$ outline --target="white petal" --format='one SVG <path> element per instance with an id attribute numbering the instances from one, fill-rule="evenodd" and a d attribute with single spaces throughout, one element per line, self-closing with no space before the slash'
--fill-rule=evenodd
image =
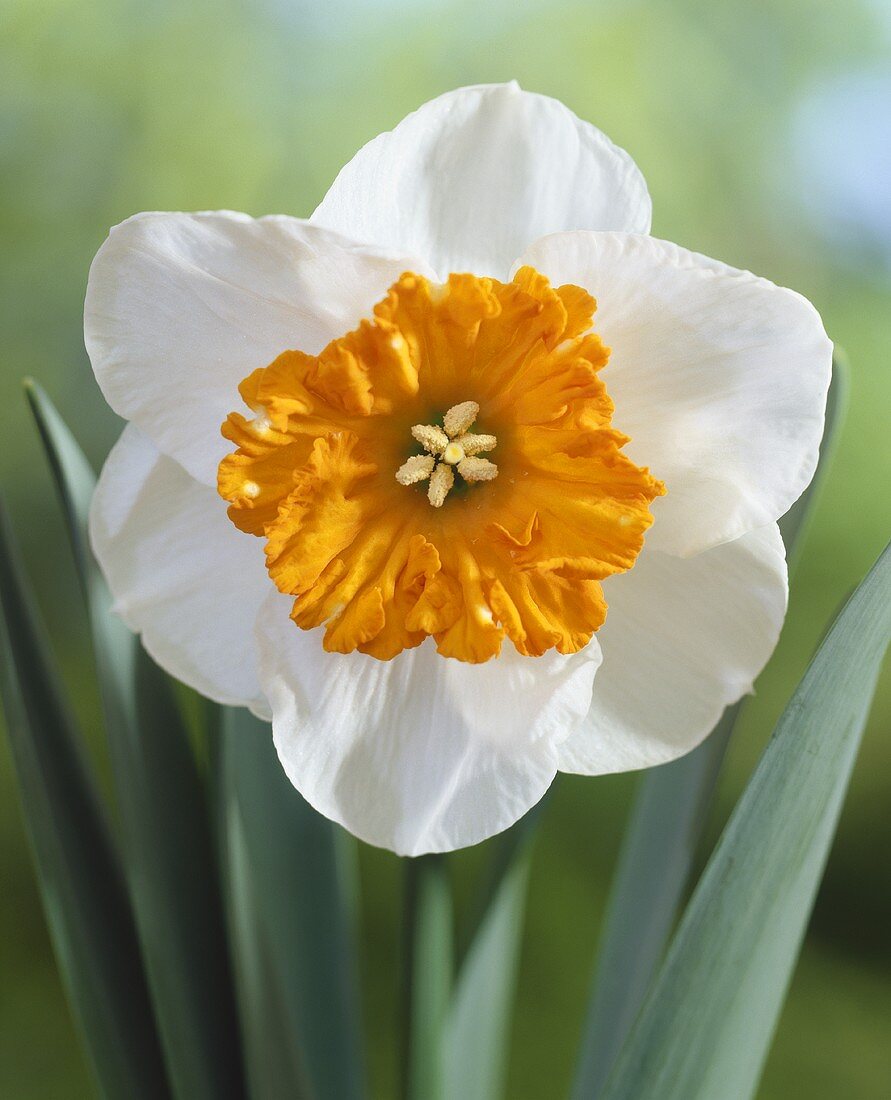
<path id="1" fill-rule="evenodd" d="M 544 238 L 533 245 L 520 262 L 532 264 L 555 282 L 583 285 L 598 299 L 595 327 L 612 350 L 603 376 L 616 407 L 614 425 L 632 437 L 625 452 L 664 481 L 669 494 L 654 503 L 656 521 L 648 539 L 649 545 L 687 556 L 772 522 L 784 514 L 811 480 L 817 461 L 831 367 L 832 346 L 815 309 L 801 295 L 655 238 L 620 234 L 571 233 Z"/>
<path id="2" fill-rule="evenodd" d="M 332 339 L 352 329 L 404 270 L 425 271 L 419 261 L 379 254 L 311 224 L 287 217 L 252 218 L 228 212 L 190 214 L 154 213 L 138 215 L 112 229 L 91 266 L 85 306 L 85 341 L 96 376 L 109 404 L 124 418 L 134 421 L 163 453 L 175 457 L 195 478 L 214 486 L 218 462 L 231 447 L 220 435 L 220 427 L 228 412 L 242 408 L 237 386 L 253 369 L 267 365 L 281 352 L 292 348 L 315 354 Z"/>
<path id="3" fill-rule="evenodd" d="M 505 278 L 515 257 L 539 235 L 568 229 L 614 229 L 633 232 L 649 232 L 651 205 L 644 180 L 632 159 L 596 128 L 582 121 L 556 99 L 522 91 L 516 83 L 461 88 L 428 102 L 393 129 L 368 142 L 342 170 L 312 218 L 353 238 L 425 256 L 443 279 L 451 270 Z"/>
<path id="4" fill-rule="evenodd" d="M 289 779 L 315 808 L 366 841 L 408 855 L 455 849 L 478 842 L 510 826 L 543 796 L 556 773 L 557 745 L 586 714 L 599 657 L 596 644 L 571 657 L 522 658 L 508 645 L 500 657 L 478 667 L 438 656 L 431 641 L 386 663 L 358 653 L 343 655 L 324 652 L 319 631 L 301 632 L 288 618 L 291 601 L 275 593 L 264 605 L 258 624 L 262 681 L 271 706 L 276 747 Z"/>
<path id="5" fill-rule="evenodd" d="M 266 572 L 262 541 L 237 530 L 227 518 L 225 504 L 214 491 L 191 478 L 176 462 L 162 455 L 134 425 L 128 425 L 106 461 L 91 505 L 90 532 L 94 550 L 111 589 L 117 611 L 132 630 L 140 633 L 146 649 L 166 671 L 210 698 L 224 704 L 249 705 L 260 714 L 268 713 L 258 680 L 254 625 L 260 604 L 272 585 Z"/>
<path id="6" fill-rule="evenodd" d="M 598 774 L 642 768 L 669 761 L 693 749 L 712 730 L 724 708 L 747 693 L 774 649 L 783 622 L 787 597 L 787 576 L 784 549 L 778 528 L 774 524 L 688 559 L 645 548 L 633 570 L 603 582 L 609 608 L 607 621 L 597 634 L 604 654 L 587 720 L 560 747 L 560 770 L 587 774 Z"/>

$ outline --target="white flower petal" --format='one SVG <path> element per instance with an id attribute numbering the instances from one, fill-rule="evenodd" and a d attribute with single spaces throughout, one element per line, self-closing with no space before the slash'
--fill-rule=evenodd
<path id="1" fill-rule="evenodd" d="M 518 263 L 530 263 L 556 283 L 583 285 L 598 299 L 595 328 L 612 351 L 603 376 L 616 407 L 614 424 L 632 438 L 625 452 L 664 481 L 669 494 L 653 503 L 656 520 L 647 544 L 686 556 L 733 538 L 782 516 L 811 480 L 817 463 L 833 350 L 815 308 L 799 294 L 652 237 L 609 233 L 566 233 L 538 240 Z"/>
<path id="2" fill-rule="evenodd" d="M 608 579 L 603 586 L 609 609 L 606 623 L 597 634 L 604 654 L 587 720 L 559 748 L 560 770 L 592 775 L 636 769 L 664 763 L 691 751 L 713 728 L 725 707 L 747 693 L 775 647 L 786 610 L 787 578 L 784 548 L 777 526 L 773 524 L 689 559 L 645 548 L 631 572 Z"/>
<path id="3" fill-rule="evenodd" d="M 419 261 L 374 252 L 309 223 L 286 217 L 253 218 L 228 212 L 190 214 L 152 213 L 137 215 L 113 229 L 92 263 L 85 304 L 85 341 L 96 376 L 109 405 L 122 416 L 135 422 L 162 452 L 176 458 L 195 478 L 213 486 L 219 461 L 231 448 L 219 432 L 226 414 L 241 407 L 237 386 L 255 368 L 268 365 L 280 352 L 295 348 L 312 354 L 353 327 L 406 269 L 425 271 Z"/>
<path id="4" fill-rule="evenodd" d="M 94 550 L 111 589 L 117 611 L 132 630 L 141 633 L 144 646 L 163 669 L 218 703 L 249 706 L 260 714 L 269 713 L 257 677 L 257 656 L 253 629 L 260 603 L 273 585 L 266 574 L 262 542 L 237 530 L 227 518 L 225 504 L 214 491 L 191 478 L 175 461 L 162 455 L 134 425 L 128 425 L 105 463 L 92 504 L 89 528 Z"/>
<path id="5" fill-rule="evenodd" d="M 316 809 L 368 842 L 408 855 L 455 849 L 481 841 L 511 825 L 542 797 L 556 773 L 557 745 L 586 714 L 599 655 L 596 643 L 570 658 L 554 654 L 535 659 L 521 657 L 507 645 L 501 656 L 479 667 L 439 656 L 430 641 L 385 663 L 358 653 L 344 655 L 324 652 L 319 631 L 301 632 L 288 618 L 291 600 L 274 593 L 265 603 L 258 622 L 262 682 L 273 713 L 273 732 L 280 759 L 291 781 Z"/>
<path id="6" fill-rule="evenodd" d="M 539 235 L 567 229 L 606 229 L 648 233 L 652 209 L 644 180 L 632 159 L 596 128 L 582 121 L 556 99 L 522 91 L 516 83 L 461 88 L 429 101 L 390 131 L 367 143 L 343 169 L 311 219 L 352 237 L 426 257 L 443 279 L 451 270 L 505 278 L 515 257 Z"/>

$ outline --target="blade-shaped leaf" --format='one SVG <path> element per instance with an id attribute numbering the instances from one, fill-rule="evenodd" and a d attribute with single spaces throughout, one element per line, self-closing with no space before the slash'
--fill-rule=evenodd
<path id="1" fill-rule="evenodd" d="M 496 886 L 465 956 L 456 981 L 446 1032 L 446 1097 L 460 1097 L 464 1100 L 494 1100 L 504 1094 L 511 1015 L 515 991 L 532 844 L 537 815 L 524 827 L 525 820 L 513 828 L 519 830 L 517 842 L 511 844 L 510 857 L 497 877 Z"/>
<path id="2" fill-rule="evenodd" d="M 279 978 L 271 961 L 267 936 L 260 918 L 262 900 L 254 878 L 243 816 L 237 793 L 237 777 L 231 773 L 237 754 L 226 749 L 227 738 L 238 734 L 222 729 L 222 708 L 214 707 L 211 747 L 220 843 L 229 931 L 236 981 L 249 1095 L 255 1100 L 303 1100 L 312 1096 L 303 1066 L 297 1037 L 288 1028 L 288 1015 L 283 1002 Z"/>
<path id="3" fill-rule="evenodd" d="M 754 1094 L 821 877 L 891 631 L 891 551 L 889 547 L 849 601 L 831 629 L 785 711 L 712 856 L 684 914 L 661 971 L 602 1095 L 610 1100 L 747 1100 Z"/>
<path id="4" fill-rule="evenodd" d="M 253 889 L 253 910 L 248 914 L 259 930 L 268 960 L 268 979 L 276 984 L 265 992 L 279 1001 L 290 1042 L 295 1044 L 288 1056 L 291 1067 L 300 1067 L 313 1097 L 355 1100 L 365 1094 L 360 1032 L 356 949 L 351 901 L 354 896 L 354 840 L 311 808 L 287 780 L 276 755 L 269 726 L 245 710 L 228 709 L 224 712 L 221 750 L 226 787 L 220 795 L 237 825 L 239 848 L 230 849 L 230 859 L 241 860 Z M 230 866 L 234 889 L 239 884 L 239 868 Z M 250 960 L 242 960 L 236 967 L 256 967 Z"/>
<path id="5" fill-rule="evenodd" d="M 73 721 L 65 702 L 39 622 L 28 582 L 16 556 L 4 508 L 0 505 L 0 685 L 24 817 L 32 845 L 46 916 L 63 979 L 101 1094 L 111 1100 L 126 1096 L 139 1100 L 162 1100 L 169 1092 L 130 908 L 119 863 Z"/>
<path id="6" fill-rule="evenodd" d="M 444 1074 L 444 1038 L 452 981 L 453 953 L 453 915 L 451 891 L 445 857 L 434 854 L 406 859 L 405 866 L 403 989 L 404 1009 L 404 1094 L 407 1100 L 446 1100 L 456 1094 L 446 1090 Z"/>
<path id="7" fill-rule="evenodd" d="M 466 945 L 459 958 L 444 1040 L 444 1075 L 446 1095 L 492 1100 L 502 1095 L 505 1082 L 512 1011 L 518 969 L 532 847 L 536 832 L 550 798 L 550 791 L 515 824 L 493 840 L 493 856 L 468 923 Z"/>
<path id="8" fill-rule="evenodd" d="M 717 727 L 697 749 L 678 760 L 646 773 L 640 781 L 622 844 L 605 917 L 603 939 L 584 1028 L 584 1035 L 573 1093 L 574 1100 L 596 1097 L 639 1011 L 673 925 L 691 869 L 726 748 L 741 706 L 737 705 L 726 710 Z"/>
<path id="9" fill-rule="evenodd" d="M 726 711 L 716 728 L 696 750 L 669 764 L 648 771 L 641 777 L 625 833 L 606 912 L 596 971 L 593 977 L 573 1091 L 574 1100 L 596 1096 L 604 1084 L 616 1056 L 634 1022 L 664 950 L 688 882 L 724 756 L 741 707 L 739 703 Z M 837 351 L 829 394 L 819 467 L 809 487 L 780 523 L 790 563 L 795 561 L 821 486 L 830 465 L 847 402 L 847 363 Z"/>
<path id="10" fill-rule="evenodd" d="M 203 786 L 169 680 L 145 654 L 138 641 L 111 610 L 111 596 L 89 549 L 87 528 L 89 504 L 95 481 L 91 468 L 65 424 L 39 385 L 28 383 L 25 388 L 56 480 L 88 606 L 115 785 L 123 831 L 126 872 L 161 1040 L 174 1093 L 185 1100 L 216 1100 L 244 1095 L 239 1043 L 216 865 Z"/>

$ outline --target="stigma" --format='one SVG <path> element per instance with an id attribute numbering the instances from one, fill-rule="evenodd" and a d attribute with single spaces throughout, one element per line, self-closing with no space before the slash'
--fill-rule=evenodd
<path id="1" fill-rule="evenodd" d="M 412 437 L 424 448 L 425 454 L 411 456 L 395 473 L 396 480 L 405 487 L 428 480 L 428 500 L 433 507 L 438 508 L 442 506 L 455 483 L 455 471 L 469 484 L 493 480 L 499 474 L 496 464 L 480 455 L 494 450 L 498 442 L 494 435 L 470 432 L 479 414 L 479 405 L 473 401 L 466 401 L 450 407 L 444 415 L 442 425 L 414 425 L 411 430 Z"/>

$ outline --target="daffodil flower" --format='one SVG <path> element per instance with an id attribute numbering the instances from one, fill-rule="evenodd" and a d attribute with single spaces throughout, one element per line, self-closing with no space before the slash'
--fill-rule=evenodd
<path id="1" fill-rule="evenodd" d="M 658 765 L 689 751 L 710 731 L 724 707 L 748 691 L 775 645 L 787 606 L 786 560 L 776 521 L 802 492 L 816 468 L 832 349 L 813 306 L 790 290 L 649 236 L 651 208 L 643 178 L 629 156 L 558 102 L 511 85 L 462 88 L 427 104 L 358 151 L 309 220 L 216 212 L 139 214 L 113 229 L 91 267 L 85 314 L 86 342 L 101 391 L 128 424 L 103 469 L 92 512 L 93 544 L 122 615 L 162 667 L 211 698 L 268 716 L 286 774 L 313 806 L 367 841 L 406 854 L 455 849 L 504 830 L 542 797 L 558 770 L 593 775 Z"/>

